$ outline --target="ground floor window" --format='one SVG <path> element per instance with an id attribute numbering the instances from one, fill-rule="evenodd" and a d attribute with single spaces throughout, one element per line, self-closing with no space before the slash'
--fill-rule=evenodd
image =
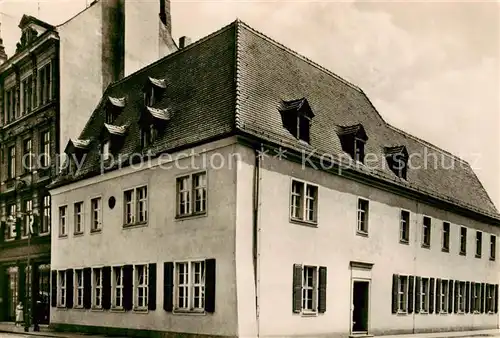
<path id="1" fill-rule="evenodd" d="M 66 305 L 66 271 L 58 271 L 58 291 L 57 289 L 58 300 L 57 305 L 60 307 L 65 307 Z"/>
<path id="2" fill-rule="evenodd" d="M 123 307 L 123 267 L 119 266 L 121 267 L 113 267 L 112 274 L 113 274 L 112 279 L 112 307 L 116 309 L 122 309 Z"/>
<path id="3" fill-rule="evenodd" d="M 486 287 L 486 312 L 489 313 L 494 313 L 495 311 L 495 301 L 496 297 L 495 292 L 495 286 L 493 285 L 487 284 Z"/>
<path id="4" fill-rule="evenodd" d="M 192 262 L 180 262 L 176 264 L 176 308 L 180 310 L 193 311 L 197 310 L 201 311 L 204 309 L 205 295 L 205 261 L 194 261 Z"/>
<path id="5" fill-rule="evenodd" d="M 74 296 L 75 298 L 74 303 L 76 308 L 83 308 L 83 304 L 84 284 L 84 278 L 83 269 L 75 269 L 74 272 L 74 285 L 75 289 Z"/>
<path id="6" fill-rule="evenodd" d="M 9 290 L 9 313 L 12 319 L 16 318 L 15 317 L 15 310 L 17 305 L 19 301 L 19 272 L 18 267 L 12 267 L 8 268 Z"/>
<path id="7" fill-rule="evenodd" d="M 140 310 L 146 310 L 148 305 L 148 265 L 136 265 L 134 269 L 135 271 L 135 296 L 134 303 L 135 309 Z"/>
<path id="8" fill-rule="evenodd" d="M 465 312 L 466 290 L 466 283 L 462 281 L 461 282 L 460 281 L 456 287 L 458 288 L 458 290 L 457 295 L 458 293 L 458 312 L 463 313 Z"/>
<path id="9" fill-rule="evenodd" d="M 420 299 L 421 303 L 420 310 L 425 313 L 430 311 L 429 310 L 429 289 L 430 291 L 429 282 L 429 278 L 422 277 L 421 282 L 421 292 Z"/>
<path id="10" fill-rule="evenodd" d="M 440 283 L 440 291 L 438 295 L 439 297 L 439 309 L 438 309 L 440 313 L 448 313 L 449 311 L 448 307 L 449 301 L 448 302 L 449 292 L 449 281 L 447 280 L 441 280 Z"/>
<path id="11" fill-rule="evenodd" d="M 398 281 L 398 312 L 406 313 L 408 308 L 408 276 L 404 276 L 400 275 Z"/>

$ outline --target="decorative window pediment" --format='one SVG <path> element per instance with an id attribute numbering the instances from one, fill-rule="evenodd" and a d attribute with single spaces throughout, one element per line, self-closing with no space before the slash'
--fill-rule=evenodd
<path id="1" fill-rule="evenodd" d="M 143 92 L 144 90 L 144 101 L 146 106 L 153 106 L 156 102 L 160 101 L 161 98 L 166 88 L 166 79 L 159 79 L 148 77 L 148 81 L 144 87 Z"/>
<path id="2" fill-rule="evenodd" d="M 280 106 L 278 109 L 281 115 L 283 125 L 296 139 L 309 143 L 310 141 L 310 126 L 314 114 L 306 98 L 299 99 L 288 101 L 282 101 Z"/>
<path id="3" fill-rule="evenodd" d="M 407 179 L 407 171 L 409 155 L 407 150 L 405 146 L 395 146 L 393 147 L 385 147 L 384 150 L 386 158 L 388 164 L 390 169 L 399 177 L 403 179 Z"/>
<path id="4" fill-rule="evenodd" d="M 344 126 L 340 126 L 338 133 L 337 133 L 339 137 L 343 151 L 347 153 L 355 160 L 359 162 L 364 163 L 365 151 L 365 145 L 368 139 L 368 137 L 362 125 L 357 123 L 356 125 Z"/>

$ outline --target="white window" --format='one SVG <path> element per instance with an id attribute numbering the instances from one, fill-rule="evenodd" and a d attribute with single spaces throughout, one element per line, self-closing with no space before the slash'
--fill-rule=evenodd
<path id="1" fill-rule="evenodd" d="M 61 307 L 65 307 L 66 305 L 66 271 L 58 271 L 58 285 L 59 289 L 57 293 L 58 297 L 58 306 Z"/>
<path id="2" fill-rule="evenodd" d="M 318 187 L 307 183 L 295 180 L 292 180 L 291 198 L 290 205 L 290 217 L 295 220 L 310 222 L 315 223 L 317 222 L 318 189 Z"/>
<path id="3" fill-rule="evenodd" d="M 16 204 L 11 204 L 7 206 L 8 214 L 8 219 L 11 220 L 7 223 L 8 229 L 8 230 L 5 235 L 6 235 L 6 239 L 15 239 L 17 235 L 16 230 L 16 213 L 17 211 Z"/>
<path id="4" fill-rule="evenodd" d="M 122 309 L 123 307 L 123 267 L 113 267 L 113 282 L 112 286 L 113 290 L 112 295 L 112 307 L 115 309 Z"/>
<path id="5" fill-rule="evenodd" d="M 400 274 L 398 281 L 398 312 L 405 313 L 407 312 L 408 306 L 408 276 L 401 276 Z"/>
<path id="6" fill-rule="evenodd" d="M 450 240 L 450 223 L 446 222 L 443 222 L 443 231 L 442 246 L 442 250 L 446 252 L 450 251 L 449 250 Z"/>
<path id="7" fill-rule="evenodd" d="M 30 218 L 34 216 L 32 214 L 33 208 L 33 204 L 31 199 L 27 200 L 25 200 L 23 206 L 23 212 L 25 213 L 24 217 L 23 228 L 23 237 L 27 237 L 30 233 L 31 229 L 30 228 Z"/>
<path id="8" fill-rule="evenodd" d="M 204 311 L 205 295 L 205 261 L 194 261 L 192 262 L 184 262 L 176 263 L 175 270 L 176 268 L 176 277 L 175 281 L 176 287 L 176 297 L 175 306 L 177 310 L 184 311 Z"/>
<path id="9" fill-rule="evenodd" d="M 102 279 L 102 269 L 100 268 L 94 268 L 92 271 L 93 278 L 92 279 L 92 290 L 93 300 L 92 302 L 93 308 L 99 309 L 102 308 L 102 288 L 103 284 Z"/>
<path id="10" fill-rule="evenodd" d="M 110 157 L 110 141 L 109 140 L 105 142 L 104 142 L 102 146 L 102 156 L 103 160 L 108 160 Z"/>
<path id="11" fill-rule="evenodd" d="M 63 206 L 59 207 L 59 235 L 60 237 L 67 236 L 67 206 Z"/>
<path id="12" fill-rule="evenodd" d="M 42 153 L 41 160 L 41 165 L 42 169 L 47 169 L 50 165 L 50 131 L 46 131 L 42 133 L 41 142 Z"/>
<path id="13" fill-rule="evenodd" d="M 448 313 L 448 301 L 449 293 L 448 289 L 449 285 L 449 281 L 447 280 L 441 280 L 440 296 L 439 294 L 440 300 L 440 313 Z"/>
<path id="14" fill-rule="evenodd" d="M 409 236 L 410 218 L 410 214 L 409 212 L 405 210 L 401 210 L 400 219 L 400 242 L 404 243 L 408 243 L 409 241 Z"/>
<path id="15" fill-rule="evenodd" d="M 490 284 L 486 284 L 486 309 L 486 313 L 494 313 L 494 305 L 495 305 L 494 301 L 496 296 L 495 293 L 495 286 Z"/>
<path id="16" fill-rule="evenodd" d="M 465 255 L 466 255 L 467 245 L 467 228 L 463 227 L 461 227 L 460 232 L 460 254 Z"/>
<path id="17" fill-rule="evenodd" d="M 428 312 L 429 310 L 429 283 L 429 278 L 422 278 L 421 281 L 421 297 L 420 299 L 421 303 L 420 308 L 422 312 Z"/>
<path id="18" fill-rule="evenodd" d="M 318 286 L 317 279 L 317 267 L 309 266 L 303 266 L 302 291 L 302 312 L 315 312 L 317 308 L 317 284 Z"/>
<path id="19" fill-rule="evenodd" d="M 143 223 L 147 222 L 148 218 L 148 203 L 147 186 L 137 188 L 128 190 L 124 192 L 124 225 L 133 225 L 136 223 Z"/>
<path id="20" fill-rule="evenodd" d="M 478 231 L 476 231 L 476 257 L 479 258 L 481 257 L 482 253 L 482 232 Z"/>
<path id="21" fill-rule="evenodd" d="M 75 293 L 74 291 L 75 298 L 74 303 L 76 308 L 83 308 L 83 295 L 84 289 L 83 276 L 83 270 L 81 269 L 78 269 L 74 270 L 74 277 Z"/>
<path id="22" fill-rule="evenodd" d="M 177 216 L 186 216 L 206 213 L 207 205 L 207 175 L 205 171 L 200 173 L 192 174 L 177 178 Z"/>
<path id="23" fill-rule="evenodd" d="M 422 238 L 422 246 L 427 248 L 430 247 L 431 243 L 431 218 L 426 216 L 424 216 L 423 219 Z"/>
<path id="24" fill-rule="evenodd" d="M 459 282 L 458 287 L 458 309 L 460 313 L 464 313 L 465 312 L 465 308 L 466 290 L 466 283 L 464 282 Z"/>
<path id="25" fill-rule="evenodd" d="M 50 232 L 51 216 L 51 199 L 50 195 L 46 195 L 43 199 L 43 212 L 42 227 L 40 231 L 40 234 L 47 234 Z"/>
<path id="26" fill-rule="evenodd" d="M 97 231 L 101 230 L 101 198 L 95 198 L 91 200 L 91 231 Z"/>
<path id="27" fill-rule="evenodd" d="M 481 308 L 480 305 L 481 285 L 480 283 L 475 283 L 473 289 L 472 304 L 472 308 L 473 312 L 477 313 L 479 312 Z"/>
<path id="28" fill-rule="evenodd" d="M 134 269 L 135 271 L 135 291 L 134 308 L 138 310 L 146 310 L 148 305 L 148 265 L 135 265 Z"/>
<path id="29" fill-rule="evenodd" d="M 75 234 L 79 234 L 83 233 L 83 202 L 76 202 L 78 203 L 74 203 L 74 232 Z"/>
<path id="30" fill-rule="evenodd" d="M 368 232 L 368 223 L 369 205 L 369 201 L 362 199 L 358 199 L 357 218 L 357 232 L 363 234 L 367 234 Z"/>
<path id="31" fill-rule="evenodd" d="M 492 260 L 494 261 L 496 257 L 496 236 L 494 235 L 490 235 L 490 260 Z"/>

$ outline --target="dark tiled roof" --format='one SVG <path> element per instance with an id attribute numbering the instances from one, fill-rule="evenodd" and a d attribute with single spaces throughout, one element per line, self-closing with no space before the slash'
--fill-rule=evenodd
<path id="1" fill-rule="evenodd" d="M 152 146 L 151 151 L 156 154 L 235 133 L 243 133 L 281 146 L 300 151 L 313 149 L 318 153 L 340 156 L 344 155 L 338 133 L 342 133 L 343 127 L 363 128 L 368 137 L 364 152 L 376 155 L 380 162 L 376 168 L 363 167 L 356 169 L 368 177 L 459 206 L 499 220 L 498 212 L 478 179 L 468 163 L 428 143 L 395 128 L 385 122 L 362 91 L 329 71 L 255 31 L 239 20 L 217 32 L 170 55 L 121 81 L 110 86 L 103 97 L 127 97 L 127 104 L 116 121 L 117 124 L 130 124 L 120 154 L 141 153 L 138 121 L 144 108 L 144 103 L 141 89 L 153 79 L 165 79 L 165 92 L 161 101 L 156 103 L 154 108 L 170 110 L 170 118 L 163 133 Z M 284 102 L 288 102 L 287 106 L 298 107 L 306 101 L 315 115 L 312 120 L 309 145 L 295 139 L 283 125 L 280 112 Z M 387 148 L 404 146 L 409 154 L 420 155 L 412 158 L 406 180 L 399 178 L 385 165 Z M 99 147 L 94 143 L 83 168 L 75 177 L 58 177 L 56 185 L 99 173 Z M 101 103 L 84 129 L 81 138 L 94 138 L 104 123 L 105 113 Z M 426 154 L 436 154 L 445 162 L 437 166 L 425 166 Z M 453 163 L 453 169 L 447 169 Z"/>

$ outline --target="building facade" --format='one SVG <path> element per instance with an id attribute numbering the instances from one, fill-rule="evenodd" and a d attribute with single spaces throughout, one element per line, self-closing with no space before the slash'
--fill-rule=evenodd
<path id="1" fill-rule="evenodd" d="M 168 1 L 150 2 L 130 6 L 123 1 L 96 1 L 73 18 L 58 26 L 53 26 L 26 14 L 19 24 L 22 34 L 14 55 L 8 58 L 0 41 L 0 141 L 1 153 L 0 216 L 1 220 L 0 267 L 0 321 L 15 321 L 15 306 L 22 301 L 27 315 L 31 314 L 35 323 L 49 323 L 51 203 L 51 199 L 47 186 L 60 169 L 60 141 L 69 139 L 74 131 L 82 129 L 91 113 L 87 108 L 97 103 L 106 87 L 112 82 L 120 79 L 139 65 L 145 65 L 177 48 L 171 38 L 170 7 Z M 133 27 L 130 22 L 125 24 L 127 17 L 135 16 L 138 12 L 152 16 L 145 25 Z M 134 40 L 147 38 L 140 50 Z M 146 53 L 142 49 L 151 50 Z"/>
<path id="2" fill-rule="evenodd" d="M 499 328 L 497 243 L 499 214 L 469 165 L 453 155 L 387 124 L 359 88 L 238 21 L 109 86 L 79 138 L 69 141 L 65 149 L 70 163 L 50 186 L 52 203 L 51 280 L 51 323 L 56 329 L 134 335 L 149 331 L 166 336 L 179 332 L 190 336 L 243 337 L 309 337 L 362 335 Z"/>

